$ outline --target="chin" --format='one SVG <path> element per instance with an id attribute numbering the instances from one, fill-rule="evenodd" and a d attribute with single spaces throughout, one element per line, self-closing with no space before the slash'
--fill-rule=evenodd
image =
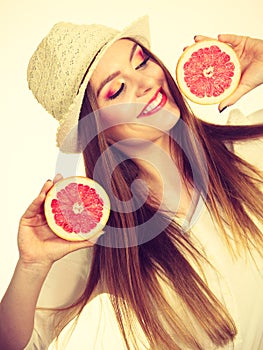
<path id="1" fill-rule="evenodd" d="M 176 125 L 180 118 L 180 113 L 179 109 L 173 108 L 175 109 L 164 109 L 158 113 L 156 114 L 156 118 L 152 118 L 151 122 L 149 123 L 151 126 L 161 130 L 161 131 L 168 132 Z"/>

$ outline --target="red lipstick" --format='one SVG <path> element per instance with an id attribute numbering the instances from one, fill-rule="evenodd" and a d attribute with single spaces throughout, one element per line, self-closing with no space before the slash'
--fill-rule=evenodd
<path id="1" fill-rule="evenodd" d="M 139 115 L 138 114 L 138 118 L 146 117 L 151 115 L 159 111 L 165 105 L 167 101 L 167 97 L 165 93 L 162 88 L 159 88 L 154 95 L 143 109 Z"/>

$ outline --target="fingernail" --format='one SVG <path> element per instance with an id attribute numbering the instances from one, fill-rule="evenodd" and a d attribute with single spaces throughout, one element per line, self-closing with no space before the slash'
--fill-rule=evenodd
<path id="1" fill-rule="evenodd" d="M 53 181 L 51 179 L 47 179 L 46 182 L 48 182 Z"/>
<path id="2" fill-rule="evenodd" d="M 64 177 L 59 173 L 57 174 L 56 174 L 53 180 L 53 182 L 55 182 L 60 180 Z"/>
<path id="3" fill-rule="evenodd" d="M 197 37 L 197 36 L 196 34 L 194 37 L 194 41 Z"/>
<path id="4" fill-rule="evenodd" d="M 221 113 L 229 106 L 226 106 L 224 107 L 220 110 L 218 111 Z"/>

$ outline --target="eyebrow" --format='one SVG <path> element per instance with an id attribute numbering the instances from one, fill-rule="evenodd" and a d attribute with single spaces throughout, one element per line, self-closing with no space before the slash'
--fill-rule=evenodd
<path id="1" fill-rule="evenodd" d="M 98 97 L 100 93 L 100 92 L 105 85 L 116 77 L 122 72 L 119 71 L 117 71 L 115 72 L 107 77 L 107 78 L 102 81 L 97 91 L 97 92 L 96 96 Z M 135 43 L 134 44 L 131 50 L 129 59 L 130 63 L 134 55 L 136 49 L 138 45 L 139 44 Z"/>

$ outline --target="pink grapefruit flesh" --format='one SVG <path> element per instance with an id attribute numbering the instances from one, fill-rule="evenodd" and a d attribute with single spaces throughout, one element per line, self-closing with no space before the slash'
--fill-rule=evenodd
<path id="1" fill-rule="evenodd" d="M 220 103 L 234 92 L 238 86 L 241 74 L 240 63 L 235 51 L 229 45 L 213 39 L 198 42 L 186 48 L 178 61 L 176 69 L 176 76 L 178 85 L 183 94 L 191 101 L 200 104 L 213 104 Z"/>
<path id="2" fill-rule="evenodd" d="M 107 194 L 103 188 L 98 183 L 91 179 L 80 176 L 75 176 L 63 179 L 56 183 L 50 190 L 47 195 L 44 206 L 45 215 L 48 224 L 54 233 L 63 239 L 71 241 L 90 240 L 95 239 L 100 235 L 108 220 L 110 211 L 110 202 Z"/>

